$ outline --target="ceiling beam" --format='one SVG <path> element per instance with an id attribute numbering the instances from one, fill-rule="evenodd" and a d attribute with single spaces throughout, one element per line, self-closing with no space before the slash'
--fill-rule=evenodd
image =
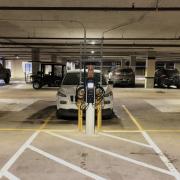
<path id="1" fill-rule="evenodd" d="M 2 11 L 9 10 L 7 11 L 12 10 L 25 11 L 29 10 L 38 11 L 61 11 L 59 10 L 64 11 L 180 11 L 180 7 L 81 7 L 83 6 L 79 7 L 71 6 L 73 7 L 67 6 L 66 7 L 58 6 L 60 7 L 56 6 L 0 6 L 0 10 L 4 10 Z"/>
<path id="2" fill-rule="evenodd" d="M 0 36 L 0 39 L 5 39 L 22 40 L 66 40 L 73 41 L 71 40 L 76 40 L 80 41 L 85 39 L 83 38 L 66 38 L 50 37 L 29 37 L 13 36 Z M 176 38 L 168 37 L 163 38 L 157 37 L 153 38 L 104 38 L 105 41 L 122 41 L 120 40 L 126 41 L 135 40 L 150 41 L 154 40 L 161 41 L 172 41 L 170 40 L 176 41 L 180 41 L 180 37 Z M 88 41 L 99 41 L 102 39 L 100 38 L 87 38 Z"/>
<path id="3" fill-rule="evenodd" d="M 173 44 L 167 43 L 169 44 L 157 43 L 132 43 L 127 44 L 123 43 L 119 44 L 120 43 L 116 44 L 107 44 L 107 43 L 102 46 L 107 47 L 180 47 L 180 44 Z M 56 47 L 58 46 L 67 47 L 71 46 L 74 47 L 80 47 L 80 44 L 78 43 L 31 43 L 15 42 L 0 42 L 0 45 L 18 45 L 23 46 L 21 45 L 34 47 L 43 46 L 49 47 L 47 46 L 54 47 L 52 46 Z M 89 45 L 89 47 L 97 47 L 97 45 Z"/>

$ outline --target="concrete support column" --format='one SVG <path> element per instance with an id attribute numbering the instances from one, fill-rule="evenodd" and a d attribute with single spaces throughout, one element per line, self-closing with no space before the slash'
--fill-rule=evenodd
<path id="1" fill-rule="evenodd" d="M 39 63 L 40 59 L 40 52 L 39 48 L 33 48 L 32 51 L 32 74 L 37 74 L 37 72 L 39 71 L 39 67 L 40 61 Z"/>
<path id="2" fill-rule="evenodd" d="M 179 70 L 180 73 L 180 62 L 176 63 L 175 62 L 175 67 L 178 71 Z"/>
<path id="3" fill-rule="evenodd" d="M 126 66 L 126 61 L 127 60 L 123 59 L 121 61 L 121 68 L 127 67 Z"/>
<path id="4" fill-rule="evenodd" d="M 136 56 L 131 56 L 130 63 L 131 68 L 133 69 L 134 73 L 136 73 Z"/>
<path id="5" fill-rule="evenodd" d="M 156 60 L 155 57 L 148 57 L 146 61 L 146 65 L 145 76 L 145 88 L 154 88 L 154 80 L 155 68 L 155 64 Z"/>

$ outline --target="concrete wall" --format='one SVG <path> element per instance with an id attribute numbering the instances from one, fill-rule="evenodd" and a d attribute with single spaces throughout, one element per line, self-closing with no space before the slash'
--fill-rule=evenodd
<path id="1" fill-rule="evenodd" d="M 13 60 L 15 61 L 11 61 L 11 70 L 12 78 L 23 79 L 24 78 L 24 74 L 22 66 L 22 62 L 24 61 L 20 60 Z"/>

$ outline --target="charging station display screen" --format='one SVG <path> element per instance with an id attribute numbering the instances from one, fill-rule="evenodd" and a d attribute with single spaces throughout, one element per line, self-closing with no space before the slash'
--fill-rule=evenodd
<path id="1" fill-rule="evenodd" d="M 92 89 L 93 87 L 94 89 L 94 83 L 90 82 L 92 83 L 89 83 L 87 84 L 88 88 Z"/>

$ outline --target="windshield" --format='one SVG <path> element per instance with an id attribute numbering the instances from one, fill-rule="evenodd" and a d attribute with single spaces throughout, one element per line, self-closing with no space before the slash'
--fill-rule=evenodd
<path id="1" fill-rule="evenodd" d="M 62 83 L 62 85 L 78 85 L 80 80 L 80 74 L 79 72 L 76 72 L 72 73 L 67 73 Z M 95 83 L 96 84 L 100 83 L 100 73 L 94 73 L 94 77 Z M 107 85 L 107 84 L 106 80 L 104 76 L 102 76 L 102 85 Z M 85 79 L 86 81 L 87 79 L 87 74 L 86 72 Z M 82 81 L 84 80 L 83 73 L 82 74 Z"/>

